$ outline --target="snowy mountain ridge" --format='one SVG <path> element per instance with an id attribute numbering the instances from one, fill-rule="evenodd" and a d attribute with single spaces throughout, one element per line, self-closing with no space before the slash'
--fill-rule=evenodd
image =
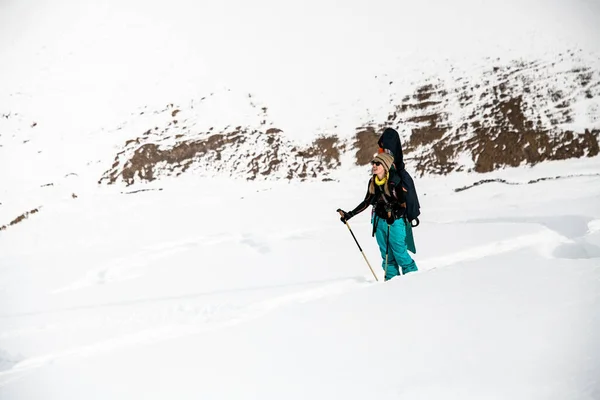
<path id="1" fill-rule="evenodd" d="M 331 103 L 314 115 L 290 117 L 278 104 L 270 104 L 259 95 L 230 88 L 212 91 L 192 99 L 155 108 L 149 105 L 132 112 L 127 120 L 103 127 L 90 125 L 88 132 L 69 128 L 70 115 L 54 115 L 56 120 L 65 122 L 63 130 L 49 125 L 32 111 L 28 114 L 17 110 L 3 111 L 0 117 L 0 156 L 5 166 L 3 177 L 5 184 L 1 213 L 4 226 L 43 206 L 49 198 L 71 198 L 99 186 L 128 186 L 191 173 L 203 177 L 233 177 L 245 180 L 337 180 L 346 173 L 367 164 L 376 150 L 376 139 L 385 127 L 397 128 L 402 138 L 407 167 L 415 176 L 447 174 L 456 171 L 485 173 L 509 167 L 538 164 L 547 161 L 597 156 L 600 127 L 600 58 L 591 52 L 573 51 L 535 61 L 495 59 L 482 59 L 479 64 L 442 62 L 427 64 L 397 62 L 395 71 L 373 76 L 373 85 L 356 88 L 356 96 Z M 294 124 L 299 119 L 303 120 L 300 128 Z M 325 98 L 315 100 L 326 105 Z"/>
<path id="2" fill-rule="evenodd" d="M 267 104 L 259 104 L 252 94 L 245 96 L 229 91 L 204 97 L 186 107 L 172 104 L 150 115 L 142 112 L 127 127 L 130 137 L 115 158 L 114 164 L 100 179 L 101 183 L 125 182 L 128 186 L 138 180 L 152 180 L 160 177 L 195 170 L 205 176 L 234 175 L 249 179 L 331 179 L 344 160 L 351 165 L 365 165 L 376 149 L 376 139 L 385 127 L 395 127 L 401 134 L 409 164 L 420 173 L 446 174 L 455 171 L 487 172 L 508 166 L 533 165 L 543 161 L 597 156 L 600 127 L 600 59 L 586 58 L 573 52 L 558 56 L 555 61 L 515 61 L 504 63 L 491 61 L 472 76 L 451 68 L 449 77 L 435 76 L 410 82 L 413 90 L 407 91 L 406 79 L 397 86 L 389 73 L 388 94 L 381 89 L 378 98 L 386 98 L 390 101 L 357 113 L 357 105 L 334 114 L 340 121 L 345 115 L 356 123 L 354 132 L 343 132 L 329 121 L 323 121 L 322 126 L 331 126 L 314 132 L 312 144 L 300 146 L 284 134 L 289 127 L 274 123 Z"/>

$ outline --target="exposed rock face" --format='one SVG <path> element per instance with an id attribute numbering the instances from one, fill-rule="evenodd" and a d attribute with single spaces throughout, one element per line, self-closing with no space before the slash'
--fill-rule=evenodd
<path id="1" fill-rule="evenodd" d="M 9 227 L 18 224 L 28 218 L 29 218 L 29 216 L 39 212 L 39 211 L 38 207 L 29 211 L 25 212 L 14 219 L 7 225 L 4 225 L 0 226 L 0 231 L 5 230 Z"/>
<path id="2" fill-rule="evenodd" d="M 201 169 L 205 174 L 220 175 L 235 175 L 250 180 L 271 176 L 279 178 L 294 179 L 319 178 L 327 180 L 327 171 L 340 167 L 340 155 L 345 146 L 335 137 L 319 137 L 307 148 L 296 147 L 285 137 L 283 131 L 277 128 L 271 128 L 259 130 L 239 126 L 234 129 L 226 129 L 220 132 L 201 132 L 193 133 L 185 128 L 186 132 L 171 135 L 165 129 L 159 133 L 148 131 L 140 137 L 126 143 L 123 150 L 117 154 L 111 169 L 98 182 L 111 184 L 121 180 L 128 186 L 139 180 L 151 181 L 163 175 L 179 175 L 190 169 Z"/>
<path id="3" fill-rule="evenodd" d="M 452 88 L 442 81 L 421 85 L 413 94 L 404 97 L 390 114 L 387 124 L 404 127 L 410 132 L 404 142 L 405 154 L 412 158 L 418 172 L 442 174 L 466 169 L 478 172 L 487 172 L 507 166 L 515 167 L 524 163 L 531 165 L 545 161 L 598 155 L 599 149 L 598 143 L 600 114 L 600 71 L 585 67 L 573 67 L 566 70 L 558 63 L 549 64 L 516 62 L 506 66 L 493 67 L 479 79 L 459 77 Z M 379 131 L 382 126 L 370 127 L 374 131 Z M 364 143 L 364 137 L 357 136 L 357 141 Z M 363 158 L 358 156 L 356 161 L 363 163 Z M 465 163 L 465 158 L 470 158 L 472 163 Z"/>
<path id="4" fill-rule="evenodd" d="M 129 185 L 139 180 L 152 180 L 162 175 L 178 175 L 190 169 L 199 170 L 206 175 L 235 175 L 251 180 L 269 177 L 285 179 L 328 179 L 332 171 L 341 166 L 341 156 L 346 152 L 353 152 L 357 166 L 367 164 L 377 149 L 377 140 L 384 127 L 395 127 L 402 135 L 405 156 L 409 165 L 419 173 L 446 174 L 455 171 L 487 172 L 500 168 L 578 157 L 593 157 L 599 154 L 598 137 L 600 133 L 600 69 L 578 64 L 574 53 L 552 63 L 519 61 L 496 66 L 490 61 L 489 68 L 478 74 L 458 76 L 443 80 L 435 77 L 425 80 L 411 93 L 401 93 L 390 106 L 387 119 L 377 123 L 367 123 L 357 128 L 354 138 L 343 140 L 331 134 L 319 137 L 311 145 L 300 147 L 285 136 L 285 127 L 276 127 L 269 119 L 266 107 L 257 107 L 251 97 L 248 101 L 253 120 L 219 129 L 200 129 L 202 115 L 196 115 L 194 110 L 171 105 L 155 114 L 158 121 L 155 126 L 126 143 L 100 181 L 111 184 L 120 180 Z"/>

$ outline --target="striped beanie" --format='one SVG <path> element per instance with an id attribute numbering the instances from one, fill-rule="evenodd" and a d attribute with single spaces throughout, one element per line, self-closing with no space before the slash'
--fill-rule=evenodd
<path id="1" fill-rule="evenodd" d="M 394 157 L 391 155 L 387 153 L 380 153 L 376 155 L 372 161 L 372 162 L 376 162 L 376 161 L 380 162 L 383 166 L 386 172 L 389 172 L 394 161 Z"/>

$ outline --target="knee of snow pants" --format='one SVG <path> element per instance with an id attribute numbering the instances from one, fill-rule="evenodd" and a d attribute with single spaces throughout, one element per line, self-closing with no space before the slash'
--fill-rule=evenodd
<path id="1" fill-rule="evenodd" d="M 418 270 L 416 264 L 408 252 L 406 240 L 406 223 L 404 219 L 395 220 L 393 224 L 389 226 L 389 247 L 388 244 L 388 222 L 375 216 L 372 223 L 377 223 L 376 230 L 376 237 L 382 258 L 382 267 L 385 272 L 385 279 L 388 280 L 400 274 L 399 269 L 402 268 L 402 274 L 413 272 Z M 386 251 L 387 253 L 387 270 L 386 267 Z"/>

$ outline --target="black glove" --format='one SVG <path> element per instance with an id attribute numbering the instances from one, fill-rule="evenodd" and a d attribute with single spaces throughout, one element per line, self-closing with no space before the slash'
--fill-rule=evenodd
<path id="1" fill-rule="evenodd" d="M 395 219 L 394 217 L 394 213 L 391 205 L 389 204 L 390 203 L 386 204 L 385 210 L 387 215 L 386 222 L 390 225 L 392 225 L 393 224 Z"/>
<path id="2" fill-rule="evenodd" d="M 343 224 L 355 215 L 350 211 L 351 212 L 346 212 L 340 209 L 337 210 L 341 217 L 340 220 Z"/>

